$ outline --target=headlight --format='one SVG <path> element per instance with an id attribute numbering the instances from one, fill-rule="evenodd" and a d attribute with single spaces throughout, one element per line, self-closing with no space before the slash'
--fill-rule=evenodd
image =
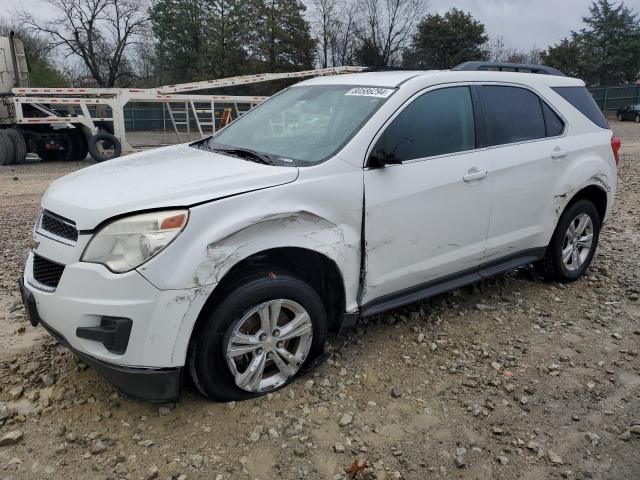
<path id="1" fill-rule="evenodd" d="M 182 230 L 187 223 L 188 215 L 188 210 L 169 210 L 136 215 L 117 220 L 104 227 L 91 239 L 82 256 L 81 261 L 102 264 L 117 274 L 133 270 L 163 250 Z"/>

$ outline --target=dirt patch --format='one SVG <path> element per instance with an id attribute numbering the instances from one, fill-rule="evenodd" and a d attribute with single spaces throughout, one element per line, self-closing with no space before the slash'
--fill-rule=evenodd
<path id="1" fill-rule="evenodd" d="M 30 164 L 0 168 L 0 249 L 3 267 L 0 279 L 0 383 L 4 403 L 0 403 L 0 437 L 19 430 L 23 435 L 15 443 L 0 447 L 0 478 L 96 478 L 309 479 L 345 478 L 344 471 L 355 459 L 367 460 L 364 478 L 530 479 L 553 478 L 584 479 L 638 479 L 640 473 L 640 426 L 640 383 L 640 255 L 640 124 L 611 122 L 623 142 L 620 185 L 614 214 L 603 232 L 595 260 L 586 278 L 569 286 L 543 282 L 527 268 L 364 322 L 344 337 L 331 337 L 327 362 L 286 389 L 255 401 L 225 404 L 208 403 L 189 386 L 177 406 L 161 408 L 124 399 L 94 373 L 48 337 L 27 324 L 15 287 L 29 246 L 32 227 L 39 210 L 38 198 L 51 180 L 90 163 Z M 352 420 L 341 426 L 338 422 L 346 413 Z"/>

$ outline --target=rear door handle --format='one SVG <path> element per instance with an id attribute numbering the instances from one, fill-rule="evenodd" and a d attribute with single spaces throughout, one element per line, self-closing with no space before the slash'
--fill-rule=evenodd
<path id="1" fill-rule="evenodd" d="M 473 168 L 469 170 L 467 174 L 463 176 L 463 181 L 465 182 L 469 182 L 482 179 L 486 177 L 488 174 L 488 170 L 479 170 L 475 167 L 473 167 Z"/>
<path id="2" fill-rule="evenodd" d="M 567 156 L 568 154 L 567 150 L 565 150 L 559 147 L 557 147 L 552 151 L 551 156 L 553 158 L 563 158 Z"/>

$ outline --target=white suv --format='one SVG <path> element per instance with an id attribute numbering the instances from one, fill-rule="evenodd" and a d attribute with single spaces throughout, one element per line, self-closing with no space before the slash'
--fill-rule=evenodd
<path id="1" fill-rule="evenodd" d="M 33 324 L 40 324 L 124 392 L 151 401 L 176 400 L 186 370 L 204 395 L 217 400 L 247 399 L 285 386 L 321 354 L 328 330 L 353 325 L 358 318 L 374 315 L 527 264 L 537 263 L 548 279 L 574 281 L 585 272 L 595 252 L 600 228 L 611 211 L 616 184 L 619 143 L 581 81 L 542 70 L 539 74 L 491 71 L 468 67 L 451 71 L 390 71 L 315 78 L 283 90 L 211 137 L 198 142 L 152 150 L 86 168 L 53 182 L 45 195 L 20 289 Z"/>

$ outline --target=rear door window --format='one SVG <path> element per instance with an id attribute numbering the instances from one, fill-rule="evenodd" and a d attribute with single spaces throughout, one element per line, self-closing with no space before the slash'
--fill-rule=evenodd
<path id="1" fill-rule="evenodd" d="M 587 87 L 553 87 L 552 89 L 567 101 L 595 124 L 600 127 L 605 129 L 609 129 L 609 126 L 604 116 L 593 98 L 586 88 Z"/>
<path id="2" fill-rule="evenodd" d="M 382 148 L 388 153 L 403 161 L 422 158 L 475 149 L 475 128 L 472 99 L 469 87 L 449 87 L 435 90 L 426 93 L 417 98 L 398 115 L 389 126 L 376 144 L 376 149 Z"/>
<path id="3" fill-rule="evenodd" d="M 547 134 L 541 101 L 537 95 L 529 90 L 523 88 L 508 86 L 483 85 L 479 87 L 479 94 L 485 121 L 486 134 L 488 146 L 494 146 L 545 138 Z"/>

